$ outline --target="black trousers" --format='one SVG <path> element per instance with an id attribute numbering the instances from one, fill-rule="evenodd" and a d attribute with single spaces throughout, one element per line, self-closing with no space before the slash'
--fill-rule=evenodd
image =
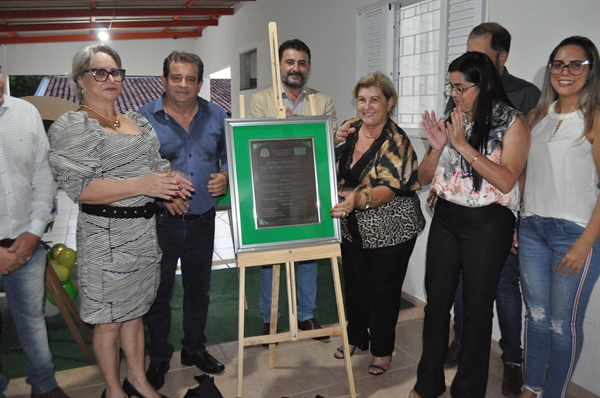
<path id="1" fill-rule="evenodd" d="M 509 209 L 497 204 L 476 208 L 461 206 L 438 198 L 428 237 L 425 284 L 427 299 L 423 331 L 423 349 L 417 372 L 416 392 L 423 398 L 439 397 L 445 390 L 443 363 L 446 356 L 449 338 L 450 314 L 461 271 L 463 276 L 464 308 L 464 328 L 460 361 L 451 388 L 451 397 L 470 398 L 485 398 L 487 386 L 494 300 L 501 270 L 511 248 L 515 217 Z"/>
<path id="2" fill-rule="evenodd" d="M 363 249 L 344 239 L 341 247 L 342 252 L 345 296 L 346 300 L 347 328 L 350 345 L 359 345 L 371 342 L 371 354 L 380 357 L 392 355 L 394 350 L 395 330 L 400 308 L 402 286 L 406 273 L 410 256 L 414 248 L 417 237 L 395 246 L 373 249 Z"/>

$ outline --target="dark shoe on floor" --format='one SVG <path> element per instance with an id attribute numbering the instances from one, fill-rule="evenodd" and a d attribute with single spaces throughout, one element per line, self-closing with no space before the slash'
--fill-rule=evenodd
<path id="1" fill-rule="evenodd" d="M 129 398 L 133 397 L 142 398 L 146 398 L 129 382 L 128 378 L 125 378 L 122 386 L 123 390 L 128 397 Z M 168 398 L 168 397 L 162 394 L 159 394 L 161 398 Z"/>
<path id="2" fill-rule="evenodd" d="M 419 394 L 413 389 L 409 394 L 408 398 L 421 398 Z"/>
<path id="3" fill-rule="evenodd" d="M 458 340 L 454 339 L 448 348 L 447 355 L 444 364 L 444 368 L 451 368 L 457 366 L 460 354 L 461 348 L 461 344 Z"/>
<path id="4" fill-rule="evenodd" d="M 51 390 L 44 393 L 38 394 L 31 393 L 31 398 L 69 398 L 69 396 L 59 387 L 55 387 L 55 388 Z"/>
<path id="5" fill-rule="evenodd" d="M 264 323 L 263 329 L 262 330 L 261 335 L 269 335 L 270 333 L 270 323 Z M 263 347 L 268 348 L 269 348 L 269 344 L 262 344 Z M 276 345 L 279 343 L 275 343 Z"/>
<path id="6" fill-rule="evenodd" d="M 322 329 L 322 328 L 316 320 L 315 318 L 310 318 L 310 319 L 303 321 L 299 321 L 298 324 L 298 328 L 301 330 L 306 331 L 311 330 Z M 329 336 L 322 336 L 318 337 L 315 337 L 314 340 L 326 340 L 330 338 Z"/>
<path id="7" fill-rule="evenodd" d="M 386 357 L 381 357 L 386 359 L 386 361 L 382 362 L 381 365 L 377 365 L 373 363 L 377 357 L 374 357 L 371 363 L 368 367 L 368 374 L 376 376 L 381 375 L 389 370 L 390 366 L 391 366 L 392 356 L 388 356 Z"/>
<path id="8" fill-rule="evenodd" d="M 521 388 L 524 383 L 523 378 L 522 367 L 516 364 L 512 364 L 504 363 L 504 369 L 502 385 L 502 395 L 509 397 L 518 397 L 521 392 Z"/>
<path id="9" fill-rule="evenodd" d="M 213 374 L 220 374 L 225 370 L 225 366 L 218 361 L 211 355 L 206 351 L 201 352 L 194 354 L 189 354 L 182 348 L 181 355 L 181 364 L 188 366 L 197 366 L 201 370 L 206 373 Z"/>
<path id="10" fill-rule="evenodd" d="M 367 351 L 369 347 L 369 343 L 367 342 L 368 343 L 358 345 L 354 345 L 350 344 L 349 345 L 350 356 L 353 356 L 356 349 L 357 348 L 361 350 L 362 351 Z M 343 350 L 343 346 L 341 346 L 336 349 L 336 352 L 334 352 L 334 357 L 337 359 L 344 359 L 345 355 Z"/>
<path id="11" fill-rule="evenodd" d="M 152 359 L 145 374 L 147 379 L 149 383 L 155 390 L 159 390 L 164 385 L 165 381 L 165 374 L 169 371 L 170 367 L 170 361 L 154 361 Z"/>

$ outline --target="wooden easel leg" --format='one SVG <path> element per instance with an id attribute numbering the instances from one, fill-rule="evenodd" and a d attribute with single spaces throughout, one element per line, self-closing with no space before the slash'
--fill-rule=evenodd
<path id="1" fill-rule="evenodd" d="M 49 262 L 46 263 L 46 285 L 57 306 L 77 344 L 85 357 L 90 363 L 94 363 L 89 351 L 81 335 L 77 329 L 75 321 L 77 321 L 87 336 L 90 342 L 92 341 L 92 337 L 87 329 L 69 298 L 53 268 Z"/>
<path id="2" fill-rule="evenodd" d="M 272 288 L 270 322 L 270 334 L 277 334 L 278 317 L 279 297 L 280 275 L 280 264 L 273 265 L 272 280 Z M 269 369 L 273 369 L 275 366 L 276 342 L 269 345 L 269 363 L 268 365 Z"/>
<path id="3" fill-rule="evenodd" d="M 345 353 L 349 353 L 349 346 L 345 316 L 343 304 L 343 298 L 341 288 L 341 284 L 337 259 L 336 257 L 332 257 L 331 260 L 332 272 L 334 283 L 334 287 L 339 320 L 342 331 L 343 349 Z M 345 355 L 345 363 L 350 397 L 355 398 L 356 394 L 354 383 L 353 372 L 351 362 L 351 355 Z"/>
<path id="4" fill-rule="evenodd" d="M 292 341 L 298 341 L 298 330 L 297 307 L 297 297 L 296 290 L 295 273 L 295 269 L 294 262 L 286 262 L 286 276 L 287 292 L 288 302 L 289 322 Z"/>
<path id="5" fill-rule="evenodd" d="M 239 278 L 239 292 L 238 315 L 239 313 L 238 322 L 238 371 L 237 390 L 237 397 L 242 397 L 243 385 L 244 354 L 244 319 L 245 311 L 244 313 L 245 293 L 245 267 L 240 267 L 238 264 Z"/>
<path id="6" fill-rule="evenodd" d="M 235 247 L 235 243 L 233 239 L 234 235 L 233 225 L 233 221 L 231 207 L 230 207 L 226 210 L 228 217 L 229 223 L 231 236 L 232 240 L 232 247 Z M 248 310 L 247 300 L 248 299 L 244 298 L 244 310 Z M 239 267 L 238 269 L 238 277 L 239 275 Z"/>

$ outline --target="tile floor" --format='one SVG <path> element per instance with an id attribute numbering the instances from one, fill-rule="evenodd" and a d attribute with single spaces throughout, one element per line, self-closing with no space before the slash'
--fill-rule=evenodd
<path id="1" fill-rule="evenodd" d="M 244 373 L 243 396 L 260 398 L 291 397 L 314 397 L 318 394 L 326 398 L 349 397 L 344 362 L 333 357 L 335 350 L 341 343 L 341 337 L 337 336 L 325 341 L 303 340 L 296 342 L 286 342 L 278 344 L 275 369 L 268 369 L 268 350 L 260 346 L 246 347 L 244 351 Z M 396 330 L 396 348 L 390 370 L 381 376 L 371 376 L 366 371 L 371 359 L 370 353 L 357 351 L 351 359 L 357 397 L 407 397 L 415 382 L 417 363 L 420 357 L 423 316 L 422 305 L 416 303 L 417 307 L 401 311 Z M 97 365 L 57 372 L 58 382 L 71 397 L 100 397 L 104 387 Z M 238 348 L 237 341 L 207 347 L 209 351 L 226 366 L 225 373 L 215 376 L 215 383 L 224 397 L 235 397 L 237 393 L 237 368 Z M 44 236 L 44 240 L 54 243 L 63 242 L 76 250 L 75 235 L 77 208 L 60 190 L 57 216 L 52 231 Z M 171 369 L 166 377 L 166 382 L 160 392 L 169 397 L 183 397 L 189 388 L 198 386 L 193 376 L 203 374 L 198 368 L 180 365 L 179 352 L 176 352 L 171 362 Z M 228 216 L 226 212 L 218 212 L 213 260 L 219 264 L 212 268 L 235 267 Z M 494 398 L 501 397 L 502 366 L 498 344 L 493 341 L 487 397 Z M 7 397 L 24 398 L 30 396 L 30 388 L 22 378 L 11 380 L 6 393 Z M 569 388 L 569 398 L 599 398 L 573 384 Z M 448 369 L 446 373 L 446 380 L 449 386 L 456 369 Z M 450 397 L 449 390 L 441 397 Z M 126 376 L 122 365 L 122 379 Z"/>

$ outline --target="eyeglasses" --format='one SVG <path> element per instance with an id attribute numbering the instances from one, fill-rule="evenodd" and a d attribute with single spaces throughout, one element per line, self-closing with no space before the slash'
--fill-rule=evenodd
<path id="1" fill-rule="evenodd" d="M 588 60 L 584 61 L 573 61 L 570 63 L 568 65 L 561 61 L 553 61 L 548 64 L 550 74 L 555 75 L 559 75 L 563 72 L 565 67 L 567 68 L 570 74 L 575 75 L 581 75 L 584 71 L 585 65 L 589 65 L 592 63 Z"/>
<path id="2" fill-rule="evenodd" d="M 83 72 L 91 72 L 92 75 L 97 82 L 106 82 L 110 74 L 116 82 L 121 82 L 124 80 L 126 71 L 125 69 L 115 69 L 111 71 L 106 70 L 101 68 L 95 68 L 91 69 L 88 69 Z"/>
<path id="3" fill-rule="evenodd" d="M 472 84 L 474 85 L 464 88 L 466 87 L 459 86 L 455 86 L 448 82 L 445 86 L 445 90 L 447 95 L 451 97 L 453 90 L 456 90 L 458 96 L 461 97 L 465 91 L 469 90 L 469 89 L 474 87 L 478 85 L 476 84 Z"/>

